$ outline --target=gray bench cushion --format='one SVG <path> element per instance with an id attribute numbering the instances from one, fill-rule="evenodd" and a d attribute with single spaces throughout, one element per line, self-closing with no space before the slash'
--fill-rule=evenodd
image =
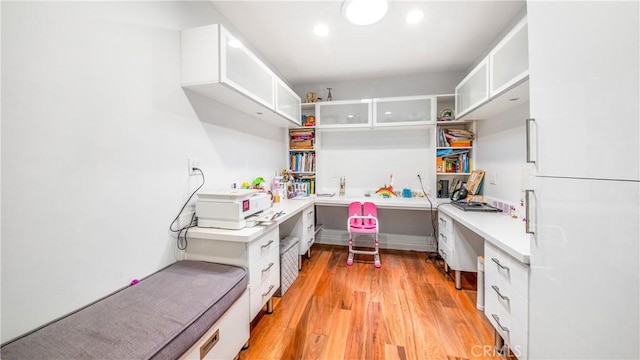
<path id="1" fill-rule="evenodd" d="M 23 337 L 4 345 L 0 354 L 3 360 L 22 359 L 174 359 L 180 356 L 202 336 L 246 290 L 248 281 L 245 270 L 239 267 L 198 261 L 179 261 L 135 284 Z"/>

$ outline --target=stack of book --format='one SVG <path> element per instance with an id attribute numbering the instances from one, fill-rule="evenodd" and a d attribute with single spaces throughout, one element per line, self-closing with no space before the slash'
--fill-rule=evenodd
<path id="1" fill-rule="evenodd" d="M 305 130 L 290 130 L 290 144 L 289 148 L 292 150 L 313 150 L 314 146 L 314 134 L 313 130 L 309 130 L 303 129 Z"/>
<path id="2" fill-rule="evenodd" d="M 438 130 L 438 147 L 472 147 L 472 142 L 475 136 L 473 132 L 463 129 L 443 128 L 439 127 Z"/>

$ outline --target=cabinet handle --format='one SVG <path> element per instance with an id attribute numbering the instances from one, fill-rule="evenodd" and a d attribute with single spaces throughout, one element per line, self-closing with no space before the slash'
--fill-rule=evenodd
<path id="1" fill-rule="evenodd" d="M 267 291 L 268 292 L 263 293 L 262 296 L 263 297 L 268 296 L 271 291 L 274 287 L 274 285 L 270 285 Z"/>
<path id="2" fill-rule="evenodd" d="M 274 241 L 273 240 L 269 240 L 269 242 L 261 246 L 261 248 L 266 248 L 270 246 Z"/>
<path id="3" fill-rule="evenodd" d="M 442 257 L 446 260 L 447 258 L 446 254 L 447 255 L 441 248 L 440 251 L 439 251 Z"/>
<path id="4" fill-rule="evenodd" d="M 274 264 L 272 261 L 266 268 L 262 270 L 262 273 L 268 272 Z"/>
<path id="5" fill-rule="evenodd" d="M 509 297 L 502 295 L 498 286 L 494 285 L 492 285 L 493 290 L 497 293 L 500 298 L 504 300 L 509 301 Z"/>
<path id="6" fill-rule="evenodd" d="M 308 226 L 308 231 L 311 231 L 313 229 L 314 225 L 312 224 Z"/>
<path id="7" fill-rule="evenodd" d="M 509 271 L 509 267 L 507 267 L 501 264 L 499 260 L 495 258 L 491 258 L 492 261 L 496 263 L 499 267 L 505 270 Z"/>
<path id="8" fill-rule="evenodd" d="M 536 163 L 535 159 L 532 159 L 531 155 L 531 124 L 536 120 L 532 118 L 528 118 L 527 120 L 526 118 L 526 162 L 529 163 Z"/>
<path id="9" fill-rule="evenodd" d="M 509 329 L 500 324 L 500 321 L 498 315 L 494 314 L 492 314 L 492 316 L 496 322 L 499 328 L 500 327 L 503 331 L 508 332 L 509 332 Z"/>
<path id="10" fill-rule="evenodd" d="M 531 228 L 531 222 L 530 213 L 531 215 L 530 206 L 531 203 L 530 198 L 530 194 L 534 193 L 534 190 L 525 190 L 525 232 L 529 234 L 535 235 L 535 230 L 534 232 Z"/>
<path id="11" fill-rule="evenodd" d="M 448 223 L 447 222 L 445 219 L 441 218 L 438 220 L 444 224 Z"/>
<path id="12" fill-rule="evenodd" d="M 440 237 L 442 237 L 444 242 L 447 242 L 448 239 L 447 239 L 446 235 L 442 234 L 440 234 Z"/>

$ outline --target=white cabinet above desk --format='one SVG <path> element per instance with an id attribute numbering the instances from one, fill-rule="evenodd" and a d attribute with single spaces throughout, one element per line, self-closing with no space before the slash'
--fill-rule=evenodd
<path id="1" fill-rule="evenodd" d="M 300 98 L 254 54 L 221 25 L 216 24 L 183 30 L 181 36 L 181 62 L 182 84 L 184 88 L 212 99 L 276 126 L 281 127 L 300 126 Z"/>

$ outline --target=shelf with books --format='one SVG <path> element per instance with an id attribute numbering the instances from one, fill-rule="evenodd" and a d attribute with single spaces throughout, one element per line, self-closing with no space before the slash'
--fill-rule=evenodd
<path id="1" fill-rule="evenodd" d="M 476 128 L 475 122 L 469 120 L 463 121 L 457 120 L 452 116 L 445 119 L 439 118 L 436 124 L 435 141 L 436 146 L 435 151 L 436 193 L 438 198 L 447 198 L 457 186 L 461 186 L 472 172 L 474 170 L 473 163 Z M 440 110 L 443 114 L 449 112 Z"/>
<path id="2" fill-rule="evenodd" d="M 289 142 L 288 155 L 288 166 L 294 178 L 293 184 L 294 190 L 298 196 L 303 196 L 315 194 L 316 170 L 316 139 L 315 118 L 315 104 L 303 104 L 302 109 L 302 116 L 301 123 L 305 126 L 288 129 L 288 138 Z"/>

